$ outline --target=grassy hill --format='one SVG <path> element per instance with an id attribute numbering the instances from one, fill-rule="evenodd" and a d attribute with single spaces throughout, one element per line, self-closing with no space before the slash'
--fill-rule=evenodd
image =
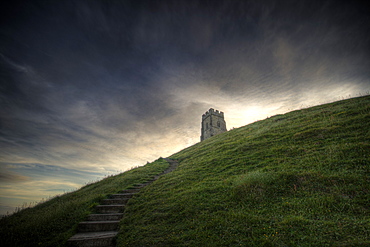
<path id="1" fill-rule="evenodd" d="M 213 137 L 179 152 L 169 157 L 179 161 L 178 169 L 144 190 L 137 198 L 129 203 L 127 213 L 123 220 L 119 242 L 120 246 L 370 246 L 370 97 L 366 96 L 319 106 L 275 116 Z"/>
<path id="2" fill-rule="evenodd" d="M 118 246 L 370 246 L 370 95 L 278 115 L 216 136 L 176 153 L 169 158 L 179 160 L 179 167 L 171 173 L 165 175 L 145 188 L 127 204 L 118 240 Z M 10 227 L 10 233 L 0 232 L 2 241 L 16 238 L 23 244 L 25 239 L 41 246 L 62 246 L 64 242 L 73 232 L 77 222 L 85 217 L 97 201 L 109 194 L 145 180 L 154 174 L 162 171 L 168 166 L 162 159 L 153 163 L 85 187 L 78 191 L 68 194 L 1 220 L 1 230 Z M 38 215 L 50 223 L 43 229 L 36 231 L 34 222 L 38 220 L 28 215 Z M 78 196 L 84 203 L 52 211 L 57 204 L 59 208 Z M 61 227 L 59 222 L 67 218 L 76 218 L 76 220 L 70 220 Z M 42 235 L 46 230 L 51 234 Z"/>

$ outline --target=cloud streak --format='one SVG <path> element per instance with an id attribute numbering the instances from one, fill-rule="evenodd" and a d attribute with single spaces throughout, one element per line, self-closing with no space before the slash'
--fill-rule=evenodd
<path id="1" fill-rule="evenodd" d="M 6 172 L 1 172 L 0 175 L 0 182 L 20 182 L 27 181 L 28 179 L 28 177 L 18 174 Z"/>

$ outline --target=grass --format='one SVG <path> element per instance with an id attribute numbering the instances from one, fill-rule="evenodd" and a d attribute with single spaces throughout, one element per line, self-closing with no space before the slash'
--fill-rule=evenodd
<path id="1" fill-rule="evenodd" d="M 272 117 L 210 138 L 174 154 L 170 158 L 179 160 L 179 165 L 176 170 L 161 177 L 128 202 L 124 217 L 121 222 L 117 246 L 314 246 L 370 246 L 370 95 L 318 106 Z M 77 223 L 85 217 L 97 202 L 109 194 L 143 181 L 165 169 L 169 165 L 162 160 L 85 187 L 80 190 L 54 199 L 1 220 L 1 227 L 10 231 L 1 231 L 1 240 L 16 246 L 61 246 L 73 233 Z"/>
<path id="2" fill-rule="evenodd" d="M 179 160 L 179 167 L 173 172 L 156 181 L 154 186 L 146 187 L 140 196 L 129 202 L 125 216 L 121 223 L 121 231 L 118 241 L 118 246 L 370 246 L 370 96 L 365 96 L 278 115 L 216 136 L 174 154 L 170 158 Z"/>
<path id="3" fill-rule="evenodd" d="M 109 194 L 113 194 L 125 189 L 130 188 L 137 184 L 147 181 L 156 175 L 162 172 L 168 167 L 168 163 L 162 159 L 141 167 L 131 170 L 115 176 L 111 176 L 98 182 L 87 185 L 77 191 L 62 195 L 40 204 L 34 207 L 25 209 L 12 215 L 5 217 L 0 220 L 0 238 L 3 246 L 65 246 L 66 242 L 76 231 L 77 224 L 85 219 L 88 214 L 92 213 L 94 208 L 102 199 L 107 198 Z"/>

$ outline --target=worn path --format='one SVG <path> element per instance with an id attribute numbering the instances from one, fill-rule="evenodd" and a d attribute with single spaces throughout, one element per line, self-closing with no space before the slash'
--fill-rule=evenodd
<path id="1" fill-rule="evenodd" d="M 68 246 L 85 247 L 108 247 L 115 246 L 115 241 L 119 228 L 119 223 L 124 213 L 125 206 L 132 196 L 140 191 L 140 189 L 150 184 L 156 180 L 161 176 L 170 172 L 176 169 L 178 165 L 177 161 L 166 158 L 164 159 L 171 165 L 163 172 L 155 176 L 150 180 L 142 184 L 140 184 L 131 189 L 124 190 L 117 194 L 111 195 L 109 199 L 104 199 L 101 205 L 96 206 L 96 214 L 90 214 L 86 220 L 87 221 L 80 222 L 77 229 L 78 233 L 71 237 L 67 242 Z"/>

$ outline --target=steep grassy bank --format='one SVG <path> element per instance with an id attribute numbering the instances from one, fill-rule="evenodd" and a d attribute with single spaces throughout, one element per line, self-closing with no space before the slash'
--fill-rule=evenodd
<path id="1" fill-rule="evenodd" d="M 162 159 L 160 159 L 152 163 L 126 172 L 118 175 L 109 177 L 95 183 L 87 185 L 76 191 L 56 197 L 44 203 L 38 205 L 33 208 L 29 208 L 7 217 L 0 220 L 0 237 L 2 246 L 65 246 L 66 240 L 74 234 L 77 224 L 85 218 L 102 199 L 106 198 L 109 194 L 113 194 L 148 180 L 162 172 L 168 167 L 168 163 Z"/>
<path id="2" fill-rule="evenodd" d="M 272 117 L 213 137 L 169 157 L 180 161 L 179 167 L 173 172 L 164 176 L 142 191 L 139 195 L 129 202 L 126 213 L 121 223 L 121 233 L 118 240 L 119 246 L 370 246 L 370 97 L 366 96 L 319 106 Z"/>

